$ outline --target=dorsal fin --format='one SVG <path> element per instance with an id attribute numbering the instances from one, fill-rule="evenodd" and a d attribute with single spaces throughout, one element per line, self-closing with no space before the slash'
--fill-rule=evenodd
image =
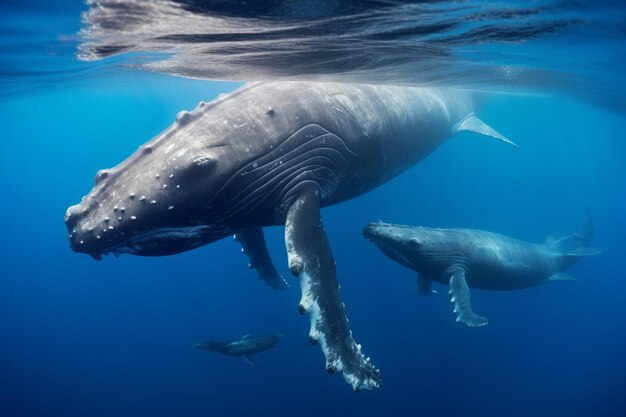
<path id="1" fill-rule="evenodd" d="M 467 131 L 476 133 L 496 139 L 518 148 L 520 147 L 510 140 L 482 121 L 477 117 L 473 114 L 469 115 L 469 116 L 459 123 L 456 129 L 456 132 Z"/>

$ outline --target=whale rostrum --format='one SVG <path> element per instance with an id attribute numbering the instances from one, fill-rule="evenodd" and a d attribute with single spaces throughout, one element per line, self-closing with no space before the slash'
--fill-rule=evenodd
<path id="1" fill-rule="evenodd" d="M 333 254 L 321 221 L 320 208 L 350 199 L 385 183 L 421 160 L 446 140 L 461 131 L 471 131 L 512 144 L 509 140 L 478 119 L 474 113 L 479 97 L 470 92 L 443 89 L 306 82 L 270 82 L 250 84 L 208 103 L 202 103 L 191 112 L 180 112 L 172 126 L 145 144 L 118 166 L 98 172 L 93 190 L 78 204 L 67 209 L 65 218 L 71 249 L 99 259 L 108 253 L 159 256 L 183 252 L 234 234 L 249 258 L 250 265 L 269 286 L 279 289 L 287 287 L 286 283 L 271 261 L 264 240 L 262 227 L 284 224 L 290 273 L 299 278 L 302 295 L 299 310 L 311 316 L 309 340 L 322 346 L 328 372 L 340 372 L 354 390 L 378 388 L 380 381 L 379 372 L 361 352 L 361 346 L 354 341 L 340 297 Z"/>

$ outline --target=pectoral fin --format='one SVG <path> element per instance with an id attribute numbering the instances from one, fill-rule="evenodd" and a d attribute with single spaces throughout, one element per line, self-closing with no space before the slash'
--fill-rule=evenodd
<path id="1" fill-rule="evenodd" d="M 454 305 L 454 311 L 457 315 L 456 321 L 464 324 L 469 327 L 481 327 L 487 325 L 487 319 L 474 313 L 471 308 L 469 287 L 468 286 L 465 277 L 465 272 L 461 269 L 456 269 L 452 274 L 449 283 L 451 299 L 450 300 Z"/>
<path id="2" fill-rule="evenodd" d="M 335 265 L 330 246 L 320 218 L 320 206 L 319 187 L 313 183 L 302 185 L 297 192 L 296 198 L 288 209 L 285 227 L 285 238 L 288 255 L 289 268 L 292 274 L 298 277 L 300 281 L 302 294 L 299 311 L 310 315 L 311 323 L 309 338 L 312 344 L 319 342 L 326 359 L 326 367 L 329 373 L 341 372 L 345 380 L 357 391 L 361 389 L 373 389 L 379 387 L 380 381 L 379 372 L 361 352 L 361 347 L 354 340 L 345 313 L 343 304 L 340 298 Z"/>
<path id="3" fill-rule="evenodd" d="M 249 355 L 245 355 L 245 354 L 241 356 L 251 365 L 254 366 L 256 366 L 255 362 L 252 359 Z"/>
<path id="4" fill-rule="evenodd" d="M 565 273 L 556 273 L 551 276 L 545 281 L 546 283 L 555 282 L 567 281 L 574 282 L 583 282 L 579 279 L 571 276 Z"/>
<path id="5" fill-rule="evenodd" d="M 250 262 L 249 267 L 257 270 L 260 279 L 264 280 L 268 285 L 275 289 L 284 289 L 288 288 L 288 284 L 278 272 L 273 264 L 268 252 L 265 241 L 262 228 L 258 227 L 252 227 L 240 231 L 235 235 L 234 239 L 242 244 L 242 252 L 248 256 Z"/>
<path id="6" fill-rule="evenodd" d="M 431 285 L 432 287 L 432 280 L 423 276 L 424 275 L 418 274 L 417 278 L 418 292 L 421 295 L 429 296 L 437 294 L 437 291 L 433 290 L 432 291 Z"/>
<path id="7" fill-rule="evenodd" d="M 498 132 L 474 115 L 472 114 L 459 123 L 456 129 L 456 132 L 467 131 L 476 133 L 496 139 L 513 146 L 519 149 L 519 146 Z"/>

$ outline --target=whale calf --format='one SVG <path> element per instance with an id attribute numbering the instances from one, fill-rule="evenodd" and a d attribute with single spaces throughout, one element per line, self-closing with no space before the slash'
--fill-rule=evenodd
<path id="1" fill-rule="evenodd" d="M 433 281 L 449 286 L 450 301 L 454 304 L 455 319 L 469 327 L 481 327 L 487 325 L 487 319 L 474 313 L 471 306 L 469 288 L 497 290 L 516 290 L 551 282 L 578 280 L 562 272 L 582 257 L 602 252 L 602 250 L 587 247 L 593 232 L 590 218 L 581 232 L 572 234 L 556 233 L 549 235 L 543 244 L 530 243 L 487 231 L 467 229 L 442 229 L 396 225 L 379 222 L 369 224 L 363 231 L 364 237 L 372 242 L 386 255 L 397 262 L 417 272 L 418 292 L 423 295 L 435 294 L 431 287 Z"/>
<path id="2" fill-rule="evenodd" d="M 250 365 L 256 365 L 252 359 L 251 355 L 267 350 L 276 346 L 281 337 L 278 333 L 274 335 L 256 336 L 245 335 L 241 339 L 232 341 L 220 341 L 210 340 L 206 342 L 194 344 L 194 348 L 204 350 L 211 352 L 218 352 L 226 355 L 243 357 Z"/>
<path id="3" fill-rule="evenodd" d="M 172 126 L 145 144 L 118 166 L 97 172 L 93 189 L 80 203 L 67 209 L 65 217 L 70 245 L 74 251 L 88 254 L 98 260 L 108 253 L 153 256 L 168 255 L 190 250 L 234 234 L 262 279 L 274 288 L 285 288 L 286 284 L 269 257 L 262 230 L 265 226 L 284 225 L 289 271 L 299 278 L 302 295 L 298 311 L 310 314 L 309 342 L 321 345 L 329 374 L 338 371 L 355 390 L 377 388 L 380 382 L 379 370 L 361 352 L 361 346 L 353 339 L 339 294 L 334 258 L 321 221 L 320 208 L 358 196 L 388 181 L 415 164 L 456 133 L 470 131 L 513 143 L 474 116 L 478 97 L 470 92 L 443 89 L 306 82 L 269 82 L 250 84 L 208 103 L 201 102 L 195 110 L 178 114 Z"/>

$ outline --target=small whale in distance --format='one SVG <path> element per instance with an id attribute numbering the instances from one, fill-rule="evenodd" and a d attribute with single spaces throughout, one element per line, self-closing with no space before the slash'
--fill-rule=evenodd
<path id="1" fill-rule="evenodd" d="M 218 341 L 210 340 L 206 342 L 194 344 L 194 348 L 204 350 L 211 352 L 218 352 L 226 355 L 243 357 L 248 363 L 254 366 L 255 364 L 250 355 L 274 348 L 282 336 L 278 333 L 273 335 L 257 336 L 244 335 L 240 340 L 224 341 Z"/>
<path id="2" fill-rule="evenodd" d="M 469 288 L 496 290 L 516 290 L 551 282 L 579 280 L 562 272 L 583 257 L 600 253 L 602 249 L 587 248 L 594 231 L 590 217 L 583 229 L 577 233 L 552 233 L 543 244 L 536 244 L 485 231 L 468 229 L 443 229 L 394 225 L 380 222 L 370 223 L 363 231 L 364 237 L 374 243 L 386 255 L 397 262 L 417 272 L 418 291 L 422 296 L 437 293 L 431 289 L 432 280 L 449 286 L 450 301 L 454 304 L 454 312 L 457 316 L 456 321 L 471 327 L 481 327 L 487 325 L 487 319 L 474 313 L 471 308 Z"/>

